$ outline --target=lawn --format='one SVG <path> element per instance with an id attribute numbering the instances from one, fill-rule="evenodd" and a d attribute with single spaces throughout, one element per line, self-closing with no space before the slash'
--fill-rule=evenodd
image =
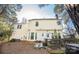
<path id="1" fill-rule="evenodd" d="M 65 50 L 59 49 L 52 49 L 47 51 L 49 52 L 47 53 L 52 54 L 65 54 Z"/>

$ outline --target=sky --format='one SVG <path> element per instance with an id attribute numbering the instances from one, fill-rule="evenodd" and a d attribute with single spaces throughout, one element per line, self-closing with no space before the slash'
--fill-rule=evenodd
<path id="1" fill-rule="evenodd" d="M 22 5 L 23 7 L 20 12 L 17 12 L 17 17 L 19 21 L 19 24 L 21 22 L 23 18 L 26 18 L 27 20 L 31 19 L 40 18 L 55 18 L 54 7 L 56 6 L 54 4 L 48 5 L 45 6 L 40 8 L 38 5 L 39 4 L 24 4 Z M 71 21 L 69 21 L 67 25 L 71 28 L 75 28 L 74 27 Z M 64 27 L 65 27 L 65 26 L 64 25 Z"/>
<path id="2" fill-rule="evenodd" d="M 17 12 L 17 17 L 20 23 L 22 19 L 25 18 L 28 20 L 30 19 L 39 18 L 54 18 L 55 16 L 55 14 L 53 10 L 54 8 L 54 4 L 48 5 L 41 8 L 37 5 L 39 4 L 24 4 L 22 5 L 23 7 L 20 12 Z"/>

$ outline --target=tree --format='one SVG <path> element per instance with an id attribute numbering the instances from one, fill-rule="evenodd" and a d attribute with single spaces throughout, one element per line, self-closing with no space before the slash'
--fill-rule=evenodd
<path id="1" fill-rule="evenodd" d="M 70 17 L 71 18 L 75 28 L 76 28 L 77 33 L 79 34 L 79 4 L 66 4 L 65 6 L 68 13 Z"/>
<path id="2" fill-rule="evenodd" d="M 16 15 L 17 17 L 16 12 L 16 11 L 20 11 L 22 9 L 22 5 L 18 4 L 1 4 L 0 7 L 0 17 L 3 17 L 2 21 L 5 21 L 9 23 L 9 22 L 13 22 L 12 23 L 17 20 Z M 0 20 L 1 20 L 1 19 L 0 18 Z"/>
<path id="3" fill-rule="evenodd" d="M 55 13 L 59 15 L 59 17 L 61 17 L 63 19 L 64 23 L 65 26 L 67 26 L 62 29 L 66 31 L 63 32 L 65 36 L 66 35 L 72 36 L 72 32 L 73 33 L 74 36 L 75 34 L 75 33 L 74 34 L 72 30 L 73 29 L 75 31 L 74 28 L 76 26 L 73 20 L 70 16 L 68 11 L 66 7 L 65 6 L 67 5 L 60 4 L 62 5 L 56 4 L 54 10 Z M 70 22 L 69 21 L 70 19 L 73 24 L 72 25 L 74 25 L 71 29 L 69 26 L 72 26 L 67 24 L 70 24 Z M 72 13 L 72 12 L 71 11 L 71 13 Z M 73 15 L 73 17 L 74 17 L 74 16 Z M 69 23 L 68 23 L 68 22 L 69 22 Z"/>
<path id="4" fill-rule="evenodd" d="M 64 24 L 68 24 L 67 23 L 70 17 L 69 16 L 63 4 L 55 4 L 54 11 L 56 15 L 57 13 L 58 17 L 61 17 L 64 22 Z"/>
<path id="5" fill-rule="evenodd" d="M 67 4 L 63 5 L 66 11 L 66 12 L 69 16 L 71 20 L 72 21 L 75 28 L 78 34 L 79 34 L 79 19 L 78 21 L 79 17 L 79 4 Z M 61 7 L 61 9 L 62 9 L 62 8 Z M 64 16 L 64 15 L 63 14 L 63 16 Z"/>
<path id="6" fill-rule="evenodd" d="M 0 4 L 0 35 L 3 34 L 3 38 L 6 39 L 4 38 L 9 38 L 12 32 L 13 26 L 14 23 L 17 22 L 17 17 L 15 16 L 17 16 L 16 12 L 18 12 L 22 9 L 22 5 L 18 4 Z M 1 36 L 0 38 L 2 38 Z"/>
<path id="7" fill-rule="evenodd" d="M 68 25 L 69 20 L 71 20 L 73 24 L 71 25 L 75 25 L 73 26 L 77 29 L 77 33 L 79 31 L 76 27 L 77 25 L 76 24 L 70 16 L 69 11 L 68 13 L 68 8 L 69 10 L 71 9 L 67 7 L 67 9 L 65 6 L 67 5 L 61 4 L 55 4 L 54 7 L 55 5 L 54 9 L 55 15 L 56 13 L 56 17 L 58 20 L 60 16 L 61 20 L 62 18 L 63 24 L 67 26 L 67 31 L 69 32 L 70 28 L 66 25 Z M 39 7 L 43 7 L 48 5 L 50 4 L 41 4 L 43 5 L 39 5 Z M 73 15 L 72 17 L 74 17 Z M 59 21 L 58 23 L 60 23 Z M 71 13 L 72 13 L 72 12 L 71 11 Z M 64 31 L 64 28 L 63 29 Z"/>

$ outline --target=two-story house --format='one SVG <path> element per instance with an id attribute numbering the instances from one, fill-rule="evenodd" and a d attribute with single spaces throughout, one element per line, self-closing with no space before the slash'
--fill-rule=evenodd
<path id="1" fill-rule="evenodd" d="M 63 34 L 62 36 L 62 26 L 57 23 L 59 21 L 55 18 L 48 18 L 44 19 L 30 19 L 27 24 L 26 22 L 24 23 L 19 23 L 15 24 L 14 29 L 14 31 L 11 38 L 14 38 L 24 40 L 28 40 L 32 41 L 39 40 L 43 41 L 45 39 L 51 39 L 57 36 L 55 35 L 58 34 L 62 39 Z"/>

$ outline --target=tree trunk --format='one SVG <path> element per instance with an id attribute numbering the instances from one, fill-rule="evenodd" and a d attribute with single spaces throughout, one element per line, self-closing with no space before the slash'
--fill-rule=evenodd
<path id="1" fill-rule="evenodd" d="M 75 28 L 76 28 L 77 33 L 79 34 L 79 16 L 77 10 L 77 8 L 74 3 L 72 7 L 69 3 L 68 5 L 65 5 L 67 9 L 66 9 L 73 23 Z"/>

